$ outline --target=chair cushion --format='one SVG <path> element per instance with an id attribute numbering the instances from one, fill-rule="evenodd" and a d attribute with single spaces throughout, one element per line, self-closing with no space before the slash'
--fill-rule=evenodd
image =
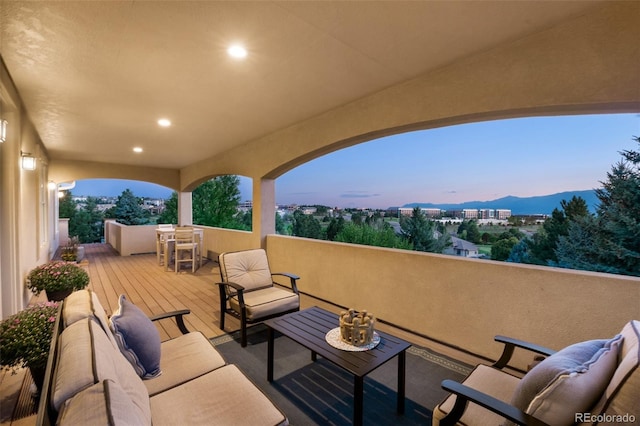
<path id="1" fill-rule="evenodd" d="M 141 425 L 150 425 L 150 418 L 145 416 L 133 402 L 119 384 L 111 380 L 104 380 L 80 392 L 73 397 L 64 402 L 56 424 L 63 426 L 68 425 L 92 425 L 107 424 L 112 426 Z"/>
<path id="2" fill-rule="evenodd" d="M 520 379 L 501 370 L 480 364 L 464 380 L 463 384 L 505 402 L 509 402 L 514 390 L 517 386 Z M 476 404 L 470 403 L 464 413 L 458 424 L 489 425 L 499 425 L 504 422 L 504 418 Z M 452 410 L 455 400 L 455 395 L 449 395 L 444 402 L 434 408 L 433 413 L 433 425 L 439 424 L 440 420 Z"/>
<path id="3" fill-rule="evenodd" d="M 247 312 L 247 319 L 251 321 L 271 315 L 299 308 L 299 296 L 293 292 L 275 287 L 266 288 L 252 291 L 244 294 L 244 299 Z M 240 312 L 239 304 L 236 295 L 229 300 L 232 308 L 238 312 Z"/>
<path id="4" fill-rule="evenodd" d="M 597 402 L 607 386 L 616 368 L 619 348 L 623 337 L 618 335 L 610 340 L 594 340 L 578 343 L 567 347 L 545 359 L 525 375 L 515 390 L 511 404 L 547 423 L 560 424 L 574 424 L 575 414 L 587 412 Z"/>
<path id="5" fill-rule="evenodd" d="M 219 257 L 220 269 L 223 281 L 236 283 L 242 286 L 248 291 L 258 288 L 273 285 L 271 274 L 268 263 L 266 252 L 262 249 L 255 249 L 246 251 L 222 253 Z"/>
<path id="6" fill-rule="evenodd" d="M 286 416 L 234 365 L 227 365 L 177 387 L 151 397 L 150 401 L 152 413 L 153 426 L 170 425 L 206 425 L 210 424 L 242 426 L 272 426 L 287 423 Z"/>
<path id="7" fill-rule="evenodd" d="M 150 396 L 157 394 L 214 370 L 225 365 L 225 361 L 208 339 L 200 332 L 192 332 L 161 343 L 161 361 L 162 375 L 151 380 L 144 381 Z"/>
<path id="8" fill-rule="evenodd" d="M 119 299 L 119 308 L 112 316 L 110 320 L 111 329 L 121 351 L 125 357 L 132 365 L 139 376 L 146 379 L 155 377 L 161 374 L 160 364 L 161 352 L 161 341 L 159 333 L 152 321 L 136 306 L 121 295 Z"/>

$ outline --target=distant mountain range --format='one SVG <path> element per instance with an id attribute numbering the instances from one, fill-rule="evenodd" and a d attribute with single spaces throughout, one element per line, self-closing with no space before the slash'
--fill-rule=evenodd
<path id="1" fill-rule="evenodd" d="M 582 191 L 572 191 L 564 192 L 542 196 L 524 197 L 509 196 L 494 200 L 488 201 L 472 201 L 455 204 L 412 203 L 406 204 L 402 207 L 440 208 L 446 210 L 475 209 L 510 209 L 513 215 L 540 214 L 550 214 L 556 208 L 561 209 L 560 203 L 562 199 L 568 201 L 574 196 L 581 197 L 585 200 L 590 211 L 594 213 L 599 201 L 594 190 L 586 190 Z"/>

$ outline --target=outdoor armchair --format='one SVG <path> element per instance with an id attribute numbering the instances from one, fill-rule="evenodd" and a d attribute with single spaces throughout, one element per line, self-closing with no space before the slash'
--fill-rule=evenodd
<path id="1" fill-rule="evenodd" d="M 640 399 L 639 347 L 640 333 L 640 321 L 629 321 L 619 334 L 609 339 L 590 340 L 573 344 L 557 352 L 544 347 L 497 335 L 496 341 L 505 344 L 502 356 L 492 365 L 479 365 L 460 383 L 450 380 L 442 381 L 442 388 L 452 393 L 433 410 L 433 425 L 513 425 L 567 425 L 617 422 L 623 424 L 630 424 L 640 419 L 640 407 L 637 403 Z M 516 348 L 521 348 L 547 357 L 531 368 L 522 378 L 504 371 Z"/>
<path id="2" fill-rule="evenodd" d="M 262 248 L 242 251 L 221 253 L 218 258 L 222 282 L 218 283 L 220 294 L 220 328 L 224 331 L 225 315 L 227 313 L 240 319 L 241 327 L 241 344 L 244 348 L 247 344 L 247 324 L 258 322 L 263 320 L 299 310 L 300 300 L 296 283 L 299 277 L 288 273 L 271 273 L 266 253 Z M 278 275 L 289 278 L 291 290 L 276 286 L 273 277 Z"/>

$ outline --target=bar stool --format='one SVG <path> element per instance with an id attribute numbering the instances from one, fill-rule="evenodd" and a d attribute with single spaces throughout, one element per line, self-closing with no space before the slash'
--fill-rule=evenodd
<path id="1" fill-rule="evenodd" d="M 198 246 L 194 239 L 194 232 L 192 228 L 185 229 L 183 228 L 176 228 L 174 236 L 175 240 L 174 255 L 175 269 L 176 274 L 180 269 L 180 263 L 191 263 L 192 267 L 192 273 L 194 273 L 196 269 Z M 185 252 L 191 255 L 187 258 L 182 258 L 182 256 Z"/>

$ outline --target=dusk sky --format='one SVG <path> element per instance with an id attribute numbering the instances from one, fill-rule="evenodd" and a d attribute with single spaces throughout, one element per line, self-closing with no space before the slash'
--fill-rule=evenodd
<path id="1" fill-rule="evenodd" d="M 620 151 L 627 149 L 637 150 L 639 145 L 632 140 L 632 136 L 640 136 L 640 114 L 606 115 L 526 118 L 475 123 L 401 134 L 375 140 L 344 149 L 309 162 L 283 175 L 276 180 L 276 201 L 280 204 L 320 204 L 330 206 L 384 208 L 415 202 L 430 203 L 451 203 L 492 200 L 510 195 L 524 197 L 598 188 L 613 164 L 621 160 Z M 169 198 L 171 190 L 157 185 L 134 181 L 94 179 L 79 181 L 72 191 L 73 195 L 119 195 L 128 187 L 138 196 Z M 241 200 L 251 200 L 251 180 L 241 177 Z"/>

